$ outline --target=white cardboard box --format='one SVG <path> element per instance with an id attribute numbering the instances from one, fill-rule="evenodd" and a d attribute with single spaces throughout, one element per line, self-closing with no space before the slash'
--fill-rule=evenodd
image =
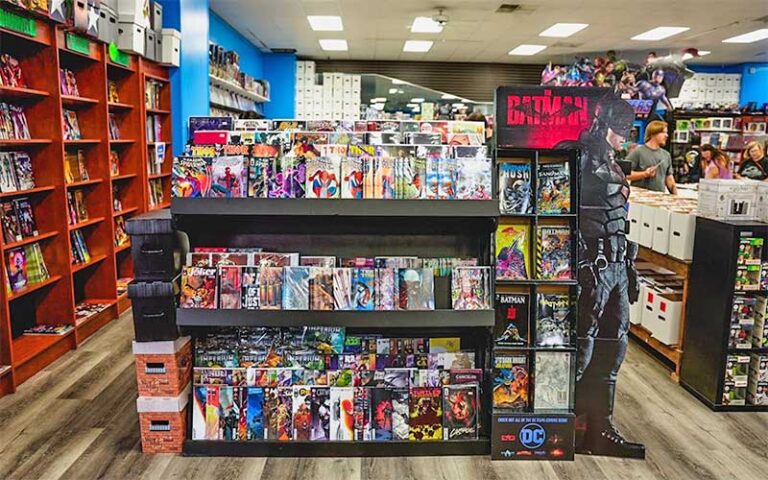
<path id="1" fill-rule="evenodd" d="M 651 205 L 643 205 L 641 208 L 639 244 L 652 249 L 653 239 L 653 235 L 655 228 L 655 213 L 656 207 Z"/>
<path id="2" fill-rule="evenodd" d="M 768 223 L 768 183 L 764 182 L 760 182 L 757 188 L 756 198 L 757 208 L 757 220 L 762 221 L 760 222 Z"/>
<path id="3" fill-rule="evenodd" d="M 150 28 L 150 9 L 149 0 L 118 0 L 117 9 L 118 17 L 120 23 L 133 23 L 145 28 Z"/>
<path id="4" fill-rule="evenodd" d="M 305 64 L 305 74 L 310 77 L 314 77 L 315 73 L 316 73 L 315 62 L 313 61 L 306 61 Z"/>
<path id="5" fill-rule="evenodd" d="M 638 300 L 634 304 L 630 304 L 630 308 L 629 317 L 630 323 L 637 325 L 642 325 L 643 314 L 644 306 L 644 299 L 646 294 L 647 286 L 643 281 L 639 288 L 639 293 Z"/>
<path id="6" fill-rule="evenodd" d="M 141 55 L 145 55 L 145 27 L 137 23 L 118 23 L 118 48 L 125 51 Z"/>
<path id="7" fill-rule="evenodd" d="M 666 255 L 668 252 L 670 237 L 670 219 L 671 211 L 663 207 L 658 207 L 655 209 L 654 226 L 652 244 L 652 249 L 657 252 Z"/>
<path id="8" fill-rule="evenodd" d="M 705 217 L 730 220 L 757 220 L 757 189 L 760 182 L 748 180 L 736 180 L 702 179 L 699 185 L 699 199 L 698 206 L 700 215 Z"/>
<path id="9" fill-rule="evenodd" d="M 653 320 L 653 336 L 666 345 L 676 345 L 679 341 L 679 330 L 682 311 L 682 293 L 661 293 L 656 296 L 656 300 L 654 308 L 655 317 Z"/>
<path id="10" fill-rule="evenodd" d="M 696 217 L 694 213 L 690 212 L 686 212 L 672 211 L 670 216 L 669 239 L 669 245 L 668 254 L 673 257 L 683 260 L 692 260 L 694 243 Z"/>
<path id="11" fill-rule="evenodd" d="M 639 301 L 642 305 L 642 318 L 641 323 L 643 327 L 653 333 L 656 322 L 656 308 L 660 292 L 658 292 L 653 286 L 647 285 L 644 290 L 644 296 L 639 299 Z"/>
<path id="12" fill-rule="evenodd" d="M 636 202 L 630 202 L 629 209 L 627 219 L 629 226 L 629 233 L 627 238 L 631 241 L 638 243 L 640 235 L 640 222 L 642 210 L 642 205 Z"/>

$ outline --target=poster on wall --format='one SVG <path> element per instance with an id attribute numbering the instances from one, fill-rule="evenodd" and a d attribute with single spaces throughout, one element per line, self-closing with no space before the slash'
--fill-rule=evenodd
<path id="1" fill-rule="evenodd" d="M 637 301 L 638 287 L 634 261 L 638 246 L 626 239 L 629 184 L 621 166 L 614 156 L 630 136 L 635 116 L 634 108 L 610 89 L 591 87 L 499 87 L 496 92 L 497 144 L 499 148 L 579 150 L 580 181 L 578 274 L 580 290 L 578 301 L 578 358 L 576 370 L 576 453 L 631 458 L 645 458 L 645 445 L 625 440 L 613 425 L 616 380 L 627 349 L 629 322 L 629 304 Z"/>

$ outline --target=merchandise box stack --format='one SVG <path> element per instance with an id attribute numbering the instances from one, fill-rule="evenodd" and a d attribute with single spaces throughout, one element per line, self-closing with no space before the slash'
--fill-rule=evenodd
<path id="1" fill-rule="evenodd" d="M 316 120 L 327 119 L 337 120 L 346 119 L 359 119 L 361 102 L 361 76 L 327 72 L 320 75 L 316 73 L 315 61 L 298 61 L 297 65 L 296 82 L 296 115 L 298 119 Z M 318 84 L 317 79 L 322 79 L 322 83 Z"/>
<path id="2" fill-rule="evenodd" d="M 759 220 L 758 215 L 758 188 L 762 182 L 744 179 L 738 180 L 704 179 L 699 183 L 699 196 L 698 215 L 705 217 L 725 221 L 737 220 L 752 221 Z M 766 190 L 764 188 L 760 190 L 764 196 Z"/>
<path id="3" fill-rule="evenodd" d="M 176 396 L 172 397 L 149 397 L 145 396 L 137 398 L 137 409 L 140 425 L 142 449 L 143 453 L 181 453 L 187 430 L 188 423 L 187 418 L 187 406 L 192 387 L 188 384 L 186 389 Z"/>
<path id="4" fill-rule="evenodd" d="M 675 107 L 697 108 L 712 107 L 727 107 L 739 103 L 741 79 L 741 74 L 696 73 L 693 77 L 686 80 L 681 89 L 678 97 L 671 100 Z"/>
<path id="5" fill-rule="evenodd" d="M 675 345 L 679 343 L 680 324 L 683 307 L 683 278 L 668 270 L 647 262 L 637 262 L 636 267 L 638 271 L 640 286 L 638 301 L 630 305 L 630 323 L 637 325 L 641 325 L 652 334 L 651 335 L 662 343 L 668 345 Z"/>
<path id="6" fill-rule="evenodd" d="M 693 251 L 697 202 L 696 198 L 682 198 L 678 196 L 637 188 L 633 188 L 630 197 L 630 207 L 628 215 L 628 220 L 630 224 L 628 239 L 664 255 L 668 255 L 681 260 L 692 260 Z"/>

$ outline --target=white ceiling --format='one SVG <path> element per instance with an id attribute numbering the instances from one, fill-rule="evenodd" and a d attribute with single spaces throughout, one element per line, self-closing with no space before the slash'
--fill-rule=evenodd
<path id="1" fill-rule="evenodd" d="M 723 44 L 722 39 L 762 28 L 768 28 L 768 15 L 768 0 L 441 0 L 209 0 L 212 9 L 257 45 L 265 49 L 284 48 L 295 49 L 299 56 L 320 59 L 446 61 L 465 62 L 542 63 L 549 61 L 570 63 L 575 54 L 613 49 L 631 57 L 631 52 L 654 50 L 662 54 L 691 47 L 713 52 L 697 63 L 715 63 L 768 62 L 768 40 L 747 44 Z M 441 33 L 410 33 L 410 26 L 415 16 L 434 16 L 439 5 L 445 8 L 450 21 Z M 630 37 L 661 25 L 691 27 L 686 33 L 656 42 L 632 41 Z M 344 26 L 344 32 L 312 32 L 306 15 L 341 15 Z M 557 22 L 589 23 L 589 28 L 563 39 L 538 37 L 539 33 Z M 512 57 L 506 53 L 521 43 L 549 45 L 547 49 L 535 56 Z M 323 52 L 317 41 L 322 38 L 345 38 L 349 45 L 349 52 Z M 434 45 L 429 53 L 403 53 L 402 48 L 406 39 L 434 40 Z M 495 13 L 502 3 L 519 3 L 523 8 L 513 13 Z"/>

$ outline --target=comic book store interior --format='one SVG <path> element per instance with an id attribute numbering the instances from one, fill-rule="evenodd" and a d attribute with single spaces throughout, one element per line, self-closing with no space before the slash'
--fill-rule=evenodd
<path id="1" fill-rule="evenodd" d="M 759 479 L 768 469 L 768 1 L 596 0 L 0 0 L 0 478 L 29 479 L 524 479 Z"/>

